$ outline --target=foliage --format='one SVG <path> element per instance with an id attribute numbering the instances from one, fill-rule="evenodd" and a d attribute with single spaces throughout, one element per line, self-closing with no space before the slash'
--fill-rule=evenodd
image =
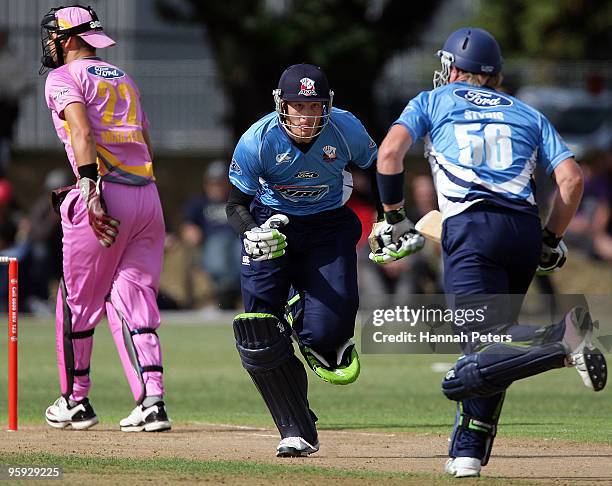
<path id="1" fill-rule="evenodd" d="M 600 0 L 482 0 L 474 23 L 492 32 L 500 43 L 505 57 L 516 56 L 540 59 L 577 60 L 583 59 L 598 60 L 610 59 L 610 45 L 612 45 L 612 2 Z"/>
<path id="2" fill-rule="evenodd" d="M 276 86 L 281 73 L 289 65 L 304 62 L 320 65 L 326 73 L 335 92 L 336 106 L 342 107 L 356 114 L 373 135 L 382 134 L 387 127 L 375 127 L 374 85 L 386 61 L 394 54 L 417 42 L 441 0 L 432 0 L 428 2 L 407 2 L 403 0 L 267 0 L 226 0 L 221 2 L 186 0 L 179 4 L 171 0 L 157 0 L 157 6 L 162 16 L 170 20 L 201 24 L 214 53 L 226 94 L 230 103 L 229 122 L 237 137 L 260 117 L 273 109 L 271 93 Z"/>

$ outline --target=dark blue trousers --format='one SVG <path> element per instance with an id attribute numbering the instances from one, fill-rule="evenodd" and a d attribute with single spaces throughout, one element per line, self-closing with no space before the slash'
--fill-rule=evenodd
<path id="1" fill-rule="evenodd" d="M 303 344 L 321 353 L 334 350 L 354 335 L 355 320 L 359 302 L 357 282 L 356 246 L 361 234 L 361 224 L 353 211 L 346 207 L 306 216 L 289 216 L 289 224 L 279 230 L 286 235 L 288 244 L 285 255 L 276 259 L 258 262 L 246 257 L 243 247 L 241 273 L 242 295 L 246 312 L 261 312 L 270 313 L 282 319 L 291 287 L 302 295 L 302 317 L 294 322 L 294 328 Z M 254 200 L 251 206 L 251 212 L 260 226 L 276 212 Z"/>
<path id="2" fill-rule="evenodd" d="M 541 249 L 541 225 L 538 217 L 530 214 L 483 203 L 478 203 L 459 215 L 451 217 L 444 221 L 442 239 L 445 293 L 454 294 L 455 304 L 459 304 L 470 295 L 487 294 L 514 294 L 525 295 L 538 265 Z M 505 393 L 489 397 L 464 400 L 459 406 L 458 415 L 464 413 L 484 422 L 497 424 Z M 455 457 L 473 457 L 482 459 L 486 454 L 487 438 L 481 434 L 464 429 L 451 444 L 450 456 Z M 505 309 L 501 315 L 484 324 L 492 329 L 502 324 L 509 324 L 518 314 L 518 309 L 511 310 Z M 512 326 L 518 340 L 529 340 L 530 326 Z M 457 432 L 457 417 L 453 436 Z M 464 352 L 471 352 L 470 345 Z"/>

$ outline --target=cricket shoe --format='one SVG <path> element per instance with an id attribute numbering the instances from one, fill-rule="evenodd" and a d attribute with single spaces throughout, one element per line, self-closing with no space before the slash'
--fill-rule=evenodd
<path id="1" fill-rule="evenodd" d="M 475 477 L 479 477 L 481 469 L 481 460 L 476 458 L 466 457 L 459 457 L 455 458 L 449 458 L 444 467 L 444 471 L 448 474 L 456 478 Z"/>
<path id="2" fill-rule="evenodd" d="M 566 366 L 571 367 L 575 367 L 582 379 L 586 387 L 595 391 L 602 391 L 606 385 L 607 379 L 607 364 L 603 353 L 596 347 L 592 343 L 593 328 L 599 325 L 593 322 L 589 312 L 584 307 L 575 307 L 565 316 L 565 323 L 566 327 L 563 342 L 570 350 L 566 358 Z"/>
<path id="3" fill-rule="evenodd" d="M 47 424 L 54 428 L 63 429 L 69 426 L 76 430 L 85 430 L 97 424 L 99 421 L 88 399 L 86 398 L 77 403 L 72 408 L 63 396 L 56 400 L 53 404 L 46 409 L 45 416 Z"/>
<path id="4" fill-rule="evenodd" d="M 166 411 L 164 402 L 160 401 L 155 404 L 146 408 L 141 404 L 132 410 L 129 416 L 120 421 L 120 430 L 126 432 L 159 432 L 171 429 L 171 424 Z"/>
<path id="5" fill-rule="evenodd" d="M 277 457 L 304 457 L 317 452 L 319 449 L 319 443 L 312 445 L 300 437 L 288 437 L 282 439 L 277 447 Z"/>

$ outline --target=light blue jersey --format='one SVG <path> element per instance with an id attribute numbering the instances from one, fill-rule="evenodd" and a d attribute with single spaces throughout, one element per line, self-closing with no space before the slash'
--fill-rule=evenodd
<path id="1" fill-rule="evenodd" d="M 349 112 L 334 107 L 329 122 L 305 154 L 295 146 L 280 123 L 276 112 L 270 113 L 251 126 L 242 136 L 235 149 L 229 171 L 230 182 L 244 193 L 255 196 L 265 205 L 282 213 L 298 215 L 308 215 L 340 207 L 348 200 L 352 187 L 352 177 L 345 169 L 349 162 L 361 168 L 367 168 L 376 160 L 377 146 L 358 119 Z"/>
<path id="2" fill-rule="evenodd" d="M 534 192 L 533 174 L 537 163 L 541 164 L 549 175 L 560 162 L 574 155 L 567 147 L 557 132 L 544 115 L 514 97 L 483 87 L 476 87 L 460 81 L 429 91 L 422 92 L 411 100 L 395 123 L 405 126 L 414 141 L 425 136 L 425 155 L 429 161 L 437 190 L 439 207 L 445 218 L 460 213 L 476 202 L 487 201 L 510 208 L 537 214 Z"/>

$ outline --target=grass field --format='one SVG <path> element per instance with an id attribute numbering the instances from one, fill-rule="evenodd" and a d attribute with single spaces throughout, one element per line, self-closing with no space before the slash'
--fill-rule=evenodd
<path id="1" fill-rule="evenodd" d="M 335 387 L 320 381 L 310 374 L 311 389 L 310 402 L 318 417 L 320 430 L 354 430 L 403 434 L 449 434 L 455 406 L 443 397 L 439 386 L 443 373 L 431 371 L 434 362 L 453 362 L 453 356 L 380 356 L 364 355 L 362 359 L 362 373 L 357 383 L 347 387 Z M 165 325 L 160 332 L 164 354 L 168 410 L 174 423 L 228 424 L 272 428 L 272 422 L 263 403 L 240 364 L 229 323 L 214 325 Z M 574 370 L 562 369 L 514 384 L 508 394 L 500 426 L 500 436 L 519 438 L 563 439 L 588 444 L 612 444 L 611 400 L 609 390 L 596 394 L 585 389 Z M 35 321 L 23 318 L 20 327 L 20 426 L 39 426 L 44 424 L 43 410 L 59 395 L 55 355 L 53 322 Z M 104 428 L 116 428 L 119 420 L 134 407 L 108 328 L 103 322 L 97 329 L 91 368 L 93 385 L 90 397 Z M 252 464 L 245 469 L 239 462 L 209 461 L 192 461 L 178 458 L 159 461 L 156 465 L 165 480 L 205 478 L 235 477 L 237 481 L 245 474 L 261 482 L 282 482 L 289 472 L 281 465 Z M 98 469 L 128 474 L 151 469 L 146 460 L 127 461 L 119 457 L 81 458 L 68 456 L 28 455 L 19 450 L 0 453 L 0 463 L 39 463 L 60 462 L 70 471 L 95 474 Z M 381 480 L 410 484 L 410 475 L 306 467 L 301 473 L 303 479 L 327 478 L 340 483 L 361 479 L 375 483 Z M 6 371 L 0 374 L 0 422 L 6 427 Z M 6 348 L 4 339 L 0 348 L 0 362 L 5 370 Z M 427 484 L 416 476 L 414 484 Z"/>

